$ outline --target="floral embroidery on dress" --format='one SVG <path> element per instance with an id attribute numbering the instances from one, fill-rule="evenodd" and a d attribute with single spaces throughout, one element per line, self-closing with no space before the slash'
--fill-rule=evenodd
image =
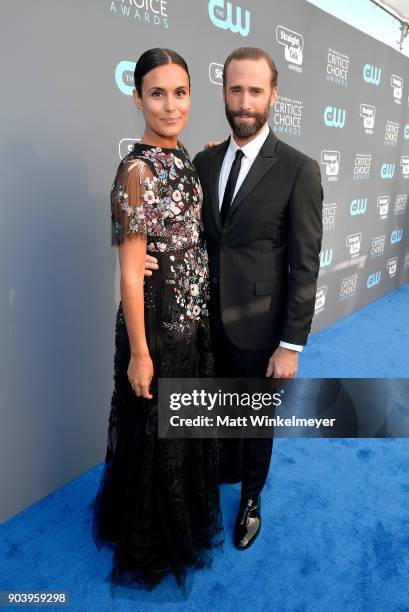
<path id="1" fill-rule="evenodd" d="M 160 260 L 160 270 L 164 275 L 160 289 L 169 288 L 171 298 L 168 313 L 161 324 L 164 328 L 184 332 L 208 316 L 209 289 L 208 284 L 208 260 L 203 239 L 203 229 L 201 219 L 201 210 L 203 195 L 198 177 L 185 148 L 180 143 L 176 149 L 166 149 L 137 143 L 134 148 L 121 162 L 111 192 L 112 244 L 119 245 L 126 239 L 143 233 L 147 239 L 147 251 L 157 257 L 167 257 Z M 157 308 L 159 300 L 163 302 L 154 292 L 159 290 L 145 279 L 145 307 L 151 309 Z"/>
<path id="2" fill-rule="evenodd" d="M 201 317 L 208 317 L 208 311 L 209 290 L 208 283 L 208 258 L 206 250 L 190 249 L 185 251 L 181 259 L 177 259 L 174 255 L 170 255 L 171 264 L 170 269 L 171 273 L 165 283 L 173 286 L 173 290 L 176 303 L 179 307 L 179 315 L 171 322 L 165 322 L 164 326 L 170 329 L 175 329 L 181 331 L 185 329 L 188 321 L 195 321 L 200 322 Z"/>

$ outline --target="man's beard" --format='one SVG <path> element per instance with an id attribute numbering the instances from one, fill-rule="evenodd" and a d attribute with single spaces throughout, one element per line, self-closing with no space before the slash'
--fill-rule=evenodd
<path id="1" fill-rule="evenodd" d="M 267 122 L 269 114 L 270 107 L 268 104 L 262 113 L 247 113 L 240 111 L 236 112 L 230 111 L 230 110 L 225 102 L 225 114 L 234 134 L 241 138 L 246 138 L 255 135 L 263 126 Z M 255 120 L 251 122 L 240 122 L 240 117 L 251 117 Z"/>

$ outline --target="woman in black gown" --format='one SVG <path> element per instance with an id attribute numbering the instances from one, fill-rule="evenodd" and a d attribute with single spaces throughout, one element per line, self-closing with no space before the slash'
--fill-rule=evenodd
<path id="1" fill-rule="evenodd" d="M 152 590 L 168 574 L 172 572 L 183 591 L 188 570 L 208 565 L 209 551 L 223 542 L 224 536 L 221 520 L 218 485 L 218 447 L 216 439 L 159 439 L 157 432 L 157 377 L 205 377 L 213 375 L 208 322 L 208 266 L 200 219 L 203 192 L 188 153 L 177 139 L 187 120 L 190 106 L 190 79 L 186 63 L 178 54 L 167 49 L 153 49 L 144 53 L 136 64 L 134 99 L 138 109 L 144 113 L 146 126 L 142 139 L 120 163 L 111 193 L 112 244 L 118 246 L 121 274 L 121 298 L 116 317 L 114 370 L 114 387 L 109 418 L 107 451 L 102 478 L 94 504 L 93 535 L 98 547 L 108 543 L 113 549 L 112 591 L 119 585 Z M 146 251 L 158 257 L 159 269 L 150 277 L 144 277 Z"/>

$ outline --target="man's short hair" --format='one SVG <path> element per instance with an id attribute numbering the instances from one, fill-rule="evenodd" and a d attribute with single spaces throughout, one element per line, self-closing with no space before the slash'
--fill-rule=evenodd
<path id="1" fill-rule="evenodd" d="M 274 62 L 270 55 L 262 49 L 254 47 L 241 47 L 234 50 L 225 60 L 223 72 L 223 87 L 225 90 L 226 84 L 227 67 L 232 60 L 258 60 L 264 58 L 268 64 L 271 71 L 271 84 L 272 88 L 277 86 L 278 71 Z"/>

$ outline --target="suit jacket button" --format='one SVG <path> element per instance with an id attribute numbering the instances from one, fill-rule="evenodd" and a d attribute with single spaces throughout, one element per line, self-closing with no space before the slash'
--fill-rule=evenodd
<path id="1" fill-rule="evenodd" d="M 216 277 L 212 277 L 212 283 L 217 284 L 218 280 L 218 278 Z"/>

